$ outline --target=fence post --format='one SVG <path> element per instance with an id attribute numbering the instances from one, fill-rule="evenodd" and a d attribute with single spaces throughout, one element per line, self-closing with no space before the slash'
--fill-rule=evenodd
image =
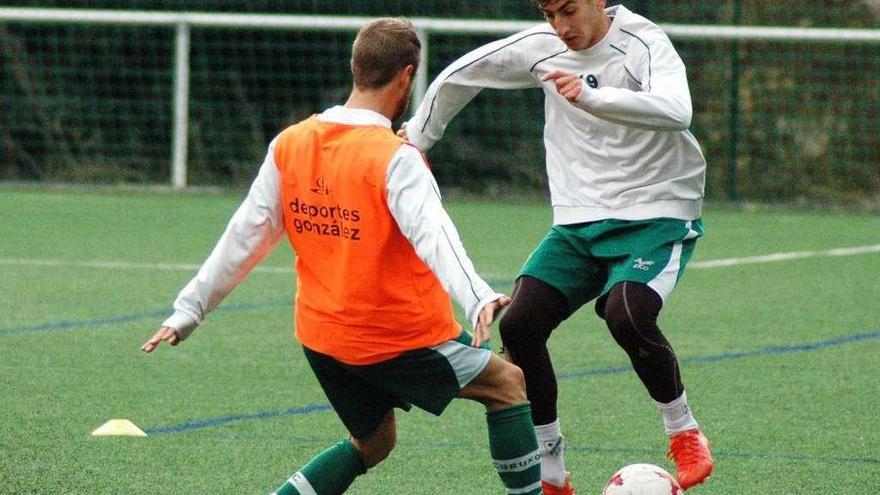
<path id="1" fill-rule="evenodd" d="M 190 74 L 190 65 L 189 61 L 191 38 L 190 25 L 185 21 L 179 21 L 176 28 L 174 91 L 172 162 L 171 180 L 173 189 L 179 190 L 185 188 L 187 184 L 188 125 L 189 86 Z"/>
<path id="2" fill-rule="evenodd" d="M 416 32 L 421 42 L 421 47 L 419 67 L 415 76 L 414 85 L 411 97 L 410 110 L 411 115 L 421 102 L 426 94 L 429 83 L 428 63 L 429 55 L 429 35 L 427 29 L 423 28 L 416 28 Z"/>
<path id="3" fill-rule="evenodd" d="M 728 112 L 728 121 L 729 137 L 727 154 L 728 168 L 727 174 L 728 198 L 733 201 L 739 201 L 737 169 L 739 136 L 739 112 L 740 108 L 739 97 L 741 71 L 739 54 L 741 42 L 737 40 L 733 42 L 731 53 L 731 75 L 729 87 L 730 94 Z M 741 0 L 733 0 L 733 25 L 740 26 L 742 21 L 741 14 Z"/>

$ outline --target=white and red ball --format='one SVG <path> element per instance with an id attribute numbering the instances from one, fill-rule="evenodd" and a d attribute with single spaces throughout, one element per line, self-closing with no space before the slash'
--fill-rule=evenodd
<path id="1" fill-rule="evenodd" d="M 631 464 L 620 469 L 611 477 L 604 487 L 602 495 L 682 495 L 684 492 L 674 477 L 662 468 L 651 464 Z"/>

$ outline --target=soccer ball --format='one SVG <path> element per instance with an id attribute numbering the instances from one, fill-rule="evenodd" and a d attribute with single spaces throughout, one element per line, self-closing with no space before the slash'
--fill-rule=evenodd
<path id="1" fill-rule="evenodd" d="M 631 464 L 620 469 L 611 477 L 604 487 L 602 495 L 682 495 L 684 492 L 673 476 L 659 466 L 648 464 Z"/>

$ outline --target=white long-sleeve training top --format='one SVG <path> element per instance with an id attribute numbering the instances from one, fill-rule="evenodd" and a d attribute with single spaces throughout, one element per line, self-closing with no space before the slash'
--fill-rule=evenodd
<path id="1" fill-rule="evenodd" d="M 406 127 L 409 140 L 425 152 L 440 139 L 452 118 L 484 88 L 507 89 L 542 88 L 545 94 L 545 117 L 544 138 L 548 177 L 555 224 L 571 224 L 612 218 L 630 220 L 666 217 L 693 220 L 700 216 L 704 192 L 706 164 L 699 145 L 689 130 L 692 108 L 685 67 L 667 35 L 656 24 L 620 5 L 605 9 L 613 19 L 608 34 L 596 45 L 580 51 L 569 50 L 547 22 L 471 51 L 447 67 L 430 86 L 428 92 Z M 574 104 L 559 95 L 552 81 L 542 82 L 541 78 L 555 69 L 580 75 L 584 88 Z"/>
<path id="2" fill-rule="evenodd" d="M 476 325 L 479 313 L 486 304 L 500 297 L 477 273 L 461 242 L 456 228 L 442 205 L 439 189 L 422 155 L 411 146 L 403 145 L 394 155 L 387 171 L 387 205 L 402 234 L 410 241 L 419 257 L 432 269 L 444 288 L 463 309 L 472 326 Z M 279 242 L 285 232 L 280 184 L 280 174 L 274 162 L 274 140 L 246 198 L 233 216 L 215 247 L 196 275 L 181 291 L 174 303 L 174 314 L 162 324 L 177 330 L 182 339 L 188 337 L 210 311 L 220 303 Z M 324 121 L 352 125 L 380 125 L 391 128 L 391 122 L 385 117 L 369 110 L 336 106 L 322 113 L 318 118 Z"/>

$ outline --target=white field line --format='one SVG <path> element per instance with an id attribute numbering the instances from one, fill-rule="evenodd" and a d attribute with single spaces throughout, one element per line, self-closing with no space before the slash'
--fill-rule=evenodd
<path id="1" fill-rule="evenodd" d="M 874 245 L 841 248 L 819 251 L 802 251 L 775 253 L 765 255 L 700 261 L 695 261 L 688 264 L 688 269 L 702 269 L 757 264 L 812 258 L 849 256 L 874 253 L 880 253 L 880 244 Z M 42 260 L 34 259 L 0 258 L 0 266 L 67 267 L 101 269 L 116 269 L 195 272 L 199 269 L 200 265 L 187 263 L 162 263 L 111 261 Z M 254 268 L 253 272 L 260 273 L 289 274 L 293 273 L 293 267 L 278 267 L 260 265 Z M 487 278 L 504 278 L 499 275 L 488 275 Z"/>
<path id="2" fill-rule="evenodd" d="M 776 253 L 765 255 L 690 262 L 686 268 L 711 268 L 766 263 L 811 258 L 848 256 L 873 253 L 880 253 L 880 245 L 869 245 L 854 247 L 833 249 L 821 251 L 803 251 Z"/>

